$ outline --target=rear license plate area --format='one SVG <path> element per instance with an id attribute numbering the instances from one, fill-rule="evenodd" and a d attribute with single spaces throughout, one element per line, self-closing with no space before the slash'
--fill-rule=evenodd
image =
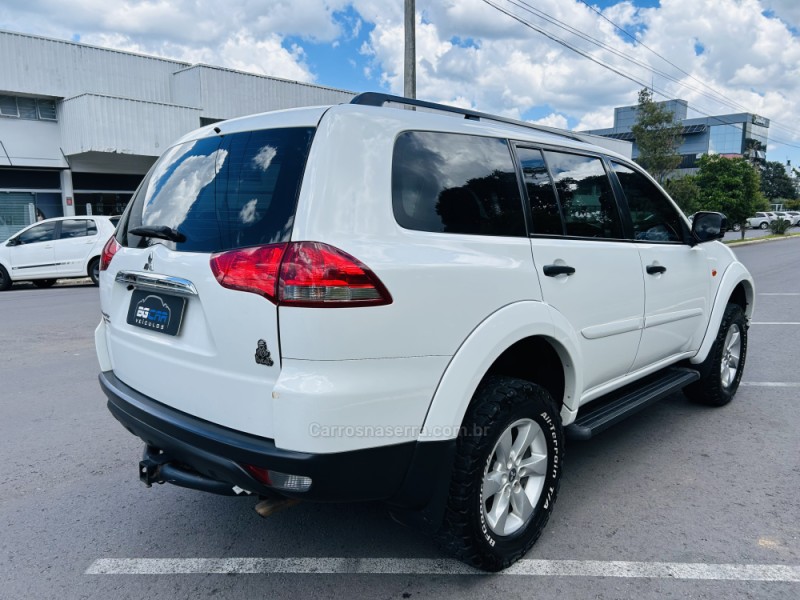
<path id="1" fill-rule="evenodd" d="M 134 290 L 132 294 L 127 317 L 127 324 L 159 333 L 175 336 L 179 333 L 181 326 L 187 298 L 142 290 Z"/>

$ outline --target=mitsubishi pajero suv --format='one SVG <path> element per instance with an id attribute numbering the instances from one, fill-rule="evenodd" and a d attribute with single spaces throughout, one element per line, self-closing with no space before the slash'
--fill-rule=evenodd
<path id="1" fill-rule="evenodd" d="M 723 406 L 732 399 L 742 378 L 754 292 L 752 277 L 720 240 L 727 224 L 720 213 L 697 213 L 691 226 L 667 194 L 635 163 L 594 143 L 601 139 L 420 101 L 369 93 L 343 105 L 279 111 L 216 123 L 185 136 L 163 154 L 140 185 L 102 256 L 100 286 L 103 315 L 95 334 L 101 384 L 113 415 L 146 445 L 138 473 L 145 484 L 166 483 L 222 494 L 254 496 L 266 502 L 381 500 L 404 520 L 427 526 L 448 552 L 481 569 L 495 571 L 510 565 L 530 549 L 551 515 L 562 475 L 565 437 L 588 438 L 651 403 L 681 390 L 694 401 Z"/>

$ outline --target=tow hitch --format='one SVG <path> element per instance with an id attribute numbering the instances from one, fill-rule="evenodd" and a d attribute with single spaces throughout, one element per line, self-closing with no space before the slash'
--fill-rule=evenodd
<path id="1" fill-rule="evenodd" d="M 160 475 L 161 467 L 169 462 L 168 456 L 158 450 L 150 447 L 146 447 L 144 453 L 143 459 L 139 464 L 139 479 L 149 488 L 154 483 L 163 484 L 166 480 Z"/>
<path id="2" fill-rule="evenodd" d="M 139 479 L 148 487 L 155 483 L 159 484 L 168 483 L 182 487 L 228 496 L 250 495 L 250 492 L 231 483 L 210 478 L 179 462 L 173 457 L 157 448 L 150 446 L 145 446 L 143 457 L 139 464 Z"/>

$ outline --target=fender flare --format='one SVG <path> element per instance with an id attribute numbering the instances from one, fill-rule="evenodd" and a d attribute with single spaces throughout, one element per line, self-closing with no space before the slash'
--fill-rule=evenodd
<path id="1" fill-rule="evenodd" d="M 716 293 L 708 325 L 702 342 L 696 355 L 689 360 L 691 364 L 700 364 L 705 360 L 710 352 L 721 324 L 728 301 L 731 297 L 736 286 L 743 282 L 747 304 L 745 311 L 745 315 L 748 325 L 754 311 L 754 285 L 752 277 L 745 267 L 741 263 L 735 262 L 728 267 L 723 275 Z"/>
<path id="2" fill-rule="evenodd" d="M 580 351 L 577 337 L 565 318 L 548 304 L 535 301 L 522 301 L 498 309 L 477 326 L 464 341 L 451 359 L 440 380 L 425 418 L 420 441 L 449 440 L 457 437 L 469 404 L 479 384 L 489 369 L 504 351 L 521 340 L 534 336 L 546 338 L 559 356 L 564 367 L 565 385 L 562 412 L 562 419 L 566 425 L 574 420 L 583 386 L 581 370 L 575 367 L 580 364 Z"/>

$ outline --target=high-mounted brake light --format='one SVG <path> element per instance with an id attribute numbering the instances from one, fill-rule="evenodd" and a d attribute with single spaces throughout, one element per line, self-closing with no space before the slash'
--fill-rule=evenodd
<path id="1" fill-rule="evenodd" d="M 99 270 L 103 271 L 107 270 L 110 264 L 112 259 L 118 250 L 121 249 L 121 245 L 117 241 L 114 236 L 111 236 L 105 245 L 102 251 L 101 256 Z"/>
<path id="2" fill-rule="evenodd" d="M 365 265 L 350 255 L 330 245 L 318 242 L 293 242 L 286 244 L 276 244 L 230 251 L 211 255 L 211 268 L 218 282 L 226 288 L 257 293 L 280 305 L 311 307 L 346 307 L 384 305 L 392 302 L 389 292 L 373 272 Z"/>

